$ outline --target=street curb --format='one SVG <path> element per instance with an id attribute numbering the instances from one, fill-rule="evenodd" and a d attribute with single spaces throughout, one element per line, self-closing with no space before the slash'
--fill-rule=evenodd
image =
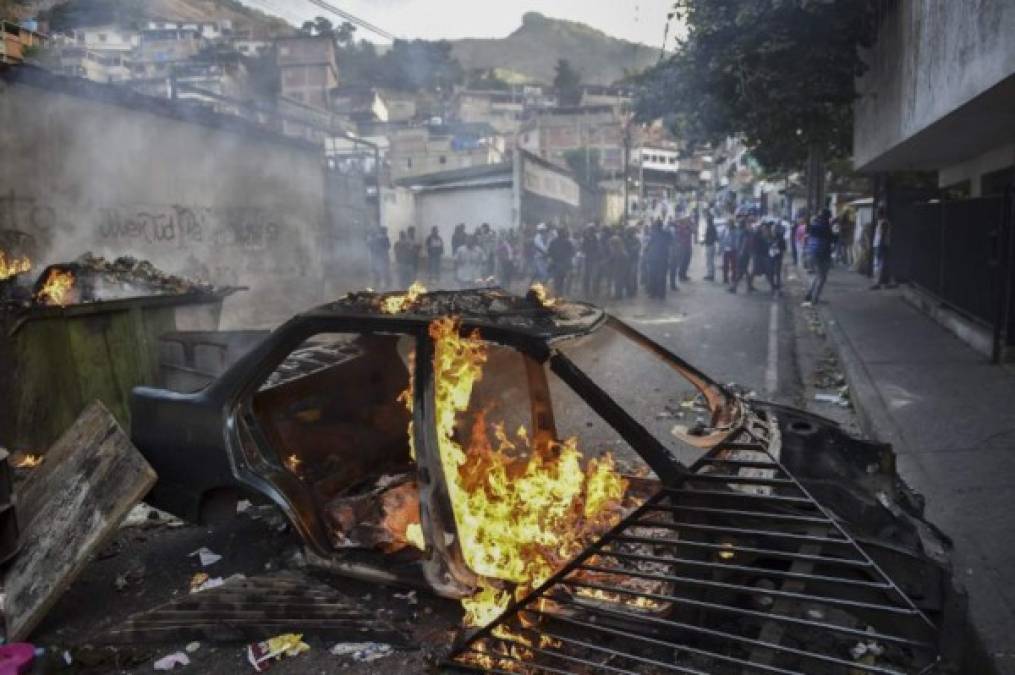
<path id="1" fill-rule="evenodd" d="M 850 400 L 856 413 L 858 422 L 865 435 L 870 439 L 890 443 L 898 454 L 910 454 L 911 450 L 900 429 L 887 413 L 887 405 L 854 346 L 829 310 L 819 306 L 817 310 L 828 337 L 839 359 L 851 391 Z"/>
<path id="2" fill-rule="evenodd" d="M 860 427 L 867 438 L 891 444 L 896 457 L 901 454 L 912 455 L 911 447 L 905 440 L 900 429 L 887 412 L 888 407 L 856 349 L 829 309 L 818 306 L 817 312 L 825 328 L 828 341 L 836 353 L 850 388 L 850 398 Z M 973 672 L 984 675 L 999 675 L 1000 669 L 987 648 L 980 629 L 969 613 L 967 617 L 964 640 L 968 646 L 964 655 L 963 672 Z M 953 569 L 956 584 L 966 593 L 956 571 Z M 909 482 L 895 467 L 900 479 L 908 486 Z"/>

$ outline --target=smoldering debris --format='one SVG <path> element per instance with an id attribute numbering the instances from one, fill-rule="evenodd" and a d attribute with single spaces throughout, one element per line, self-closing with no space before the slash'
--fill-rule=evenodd
<path id="1" fill-rule="evenodd" d="M 148 260 L 140 260 L 132 256 L 121 256 L 113 260 L 87 252 L 72 261 L 52 264 L 43 269 L 34 282 L 30 281 L 30 268 L 22 270 L 0 282 L 0 305 L 8 310 L 26 310 L 36 306 L 61 306 L 148 296 L 185 295 L 209 295 L 232 292 L 232 288 L 219 288 L 207 282 L 170 274 L 158 268 Z"/>

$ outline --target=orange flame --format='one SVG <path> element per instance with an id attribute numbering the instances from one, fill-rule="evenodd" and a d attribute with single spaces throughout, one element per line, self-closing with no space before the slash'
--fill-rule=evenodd
<path id="1" fill-rule="evenodd" d="M 75 284 L 75 275 L 70 271 L 62 271 L 56 268 L 51 268 L 41 289 L 36 296 L 37 301 L 47 305 L 65 306 L 71 302 L 71 293 Z"/>
<path id="2" fill-rule="evenodd" d="M 421 295 L 425 294 L 427 290 L 424 285 L 417 281 L 411 284 L 405 294 L 391 296 L 383 299 L 380 308 L 383 313 L 390 314 L 396 314 L 405 311 L 415 303 Z"/>
<path id="3" fill-rule="evenodd" d="M 548 308 L 556 305 L 558 299 L 550 296 L 547 288 L 541 282 L 535 282 L 530 286 L 529 291 L 534 296 L 541 306 Z"/>
<path id="4" fill-rule="evenodd" d="M 11 458 L 12 465 L 16 468 L 32 469 L 41 465 L 44 460 L 43 456 L 30 453 L 21 453 Z"/>
<path id="5" fill-rule="evenodd" d="M 583 464 L 577 438 L 530 441 L 522 427 L 510 438 L 501 423 L 486 424 L 486 411 L 476 412 L 467 445 L 463 447 L 456 432 L 458 414 L 467 411 L 474 384 L 482 378 L 482 368 L 487 359 L 487 348 L 476 332 L 460 336 L 460 322 L 452 317 L 433 321 L 428 329 L 435 342 L 434 364 L 437 438 L 448 491 L 453 508 L 462 554 L 471 569 L 485 579 L 475 595 L 464 600 L 466 625 L 484 625 L 497 616 L 510 602 L 511 592 L 497 588 L 489 579 L 512 582 L 518 594 L 544 581 L 596 536 L 618 522 L 627 481 L 617 472 L 610 454 Z"/>
<path id="6" fill-rule="evenodd" d="M 8 259 L 6 252 L 0 249 L 0 280 L 4 280 L 24 272 L 30 271 L 32 266 L 31 260 L 26 255 L 19 258 L 13 256 Z"/>

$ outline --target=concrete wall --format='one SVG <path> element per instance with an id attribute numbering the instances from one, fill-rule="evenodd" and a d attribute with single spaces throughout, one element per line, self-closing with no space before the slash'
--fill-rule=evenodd
<path id="1" fill-rule="evenodd" d="M 324 181 L 319 153 L 310 148 L 256 132 L 247 133 L 179 120 L 157 112 L 165 102 L 142 109 L 118 103 L 112 88 L 87 83 L 70 85 L 70 91 L 86 90 L 90 95 L 71 95 L 5 78 L 0 85 L 0 232 L 20 241 L 39 264 L 71 259 L 88 250 L 111 257 L 127 254 L 148 259 L 170 272 L 205 270 L 216 284 L 249 285 L 251 290 L 226 301 L 226 322 L 262 325 L 322 300 L 325 257 L 335 255 L 320 244 L 330 239 L 324 205 Z"/>
<path id="2" fill-rule="evenodd" d="M 467 232 L 473 233 L 480 224 L 487 221 L 494 230 L 509 229 L 512 225 L 513 196 L 511 187 L 477 187 L 427 191 L 416 195 L 416 227 L 419 238 L 423 239 L 434 225 L 438 227 L 449 253 L 452 233 L 456 224 L 465 223 Z"/>
<path id="3" fill-rule="evenodd" d="M 855 107 L 854 164 L 864 170 L 891 170 L 909 168 L 937 168 L 970 159 L 988 151 L 998 135 L 992 129 L 1011 129 L 1011 96 L 992 101 L 978 99 L 1015 74 L 1015 2 L 1010 0 L 902 0 L 892 4 L 880 27 L 876 46 L 865 56 L 871 69 L 857 82 L 861 96 Z M 976 113 L 948 127 L 946 117 L 965 108 Z M 932 131 L 938 124 L 942 133 L 917 138 L 920 133 Z"/>

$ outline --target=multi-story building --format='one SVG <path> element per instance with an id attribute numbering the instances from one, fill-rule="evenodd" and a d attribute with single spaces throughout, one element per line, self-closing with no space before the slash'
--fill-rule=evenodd
<path id="1" fill-rule="evenodd" d="M 330 37 L 301 35 L 276 39 L 276 59 L 280 76 L 281 96 L 301 103 L 308 106 L 326 110 L 330 109 L 332 94 L 339 84 L 339 73 L 334 42 Z"/>
<path id="2" fill-rule="evenodd" d="M 619 111 L 629 109 L 633 100 L 633 94 L 631 90 L 621 87 L 598 85 L 585 85 L 582 89 L 582 93 L 579 105 L 583 107 L 600 106 L 611 106 Z"/>
<path id="3" fill-rule="evenodd" d="M 178 30 L 195 31 L 203 38 L 207 40 L 216 40 L 232 35 L 232 22 L 228 20 L 206 21 L 197 22 L 168 20 L 153 20 L 146 23 L 145 29 L 150 31 L 163 30 Z"/>
<path id="4" fill-rule="evenodd" d="M 607 172 L 619 173 L 623 171 L 624 153 L 624 122 L 611 105 L 588 107 L 561 108 L 542 111 L 534 114 L 532 118 L 523 123 L 518 135 L 518 146 L 560 166 L 567 166 L 567 154 L 577 150 L 596 150 L 598 154 L 601 168 Z"/>
<path id="5" fill-rule="evenodd" d="M 141 35 L 139 31 L 114 25 L 102 25 L 74 29 L 61 36 L 57 43 L 67 46 L 73 45 L 95 52 L 110 52 L 129 53 L 138 48 L 141 42 Z"/>
<path id="6" fill-rule="evenodd" d="M 521 91 L 514 87 L 510 90 L 462 90 L 456 94 L 454 103 L 455 115 L 459 121 L 473 123 L 487 123 L 502 134 L 511 135 L 519 130 L 525 109 L 525 102 Z"/>
<path id="7" fill-rule="evenodd" d="M 939 187 L 974 196 L 998 194 L 1015 179 L 1015 126 L 1012 121 L 1015 80 L 1015 4 L 1008 0 L 981 0 L 972 12 L 967 3 L 944 0 L 928 0 L 921 2 L 886 2 L 874 44 L 865 59 L 870 69 L 857 81 L 859 96 L 854 107 L 855 116 L 853 161 L 857 170 L 866 173 L 919 170 L 936 171 Z"/>
<path id="8" fill-rule="evenodd" d="M 392 131 L 390 135 L 390 148 L 387 154 L 387 163 L 392 180 L 436 172 L 502 162 L 505 156 L 504 139 L 490 125 L 482 123 L 453 123 L 413 127 Z"/>
<path id="9" fill-rule="evenodd" d="M 36 31 L 9 21 L 0 21 L 0 63 L 22 63 L 27 49 L 44 45 L 45 37 Z"/>
<path id="10" fill-rule="evenodd" d="M 198 30 L 187 28 L 148 29 L 141 31 L 139 47 L 135 50 L 136 62 L 145 64 L 148 76 L 163 74 L 169 69 L 170 64 L 187 60 L 202 50 L 208 43 Z"/>

